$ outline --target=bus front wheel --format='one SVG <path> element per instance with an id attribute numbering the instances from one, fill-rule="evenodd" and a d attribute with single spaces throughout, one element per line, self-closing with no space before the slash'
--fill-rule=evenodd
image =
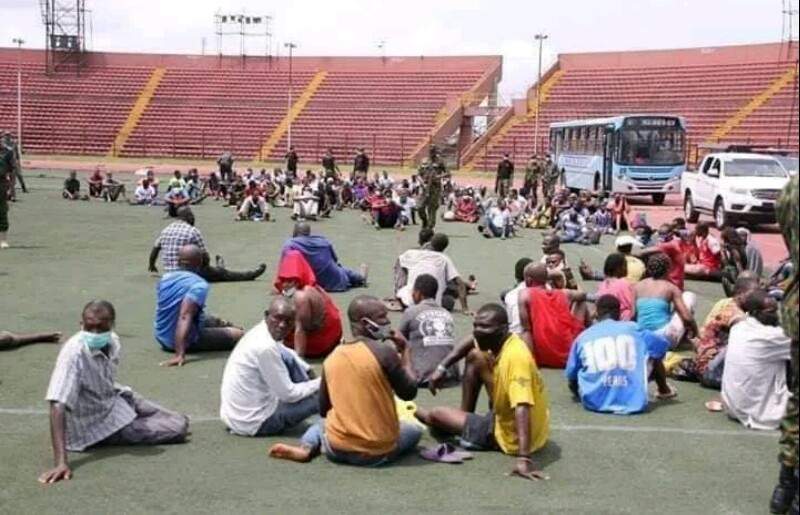
<path id="1" fill-rule="evenodd" d="M 652 196 L 653 203 L 656 205 L 663 205 L 663 204 L 665 200 L 665 193 L 653 193 Z"/>

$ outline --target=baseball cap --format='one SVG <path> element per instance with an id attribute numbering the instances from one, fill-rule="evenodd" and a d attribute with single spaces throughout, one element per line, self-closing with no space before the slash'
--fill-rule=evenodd
<path id="1" fill-rule="evenodd" d="M 629 235 L 623 235 L 616 238 L 615 243 L 615 247 L 627 246 L 629 245 L 635 247 L 642 247 L 641 243 L 633 237 Z"/>

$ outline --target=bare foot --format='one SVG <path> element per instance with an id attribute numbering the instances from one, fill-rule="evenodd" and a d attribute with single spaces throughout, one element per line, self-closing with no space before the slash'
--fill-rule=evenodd
<path id="1" fill-rule="evenodd" d="M 279 443 L 274 445 L 269 449 L 268 454 L 271 458 L 281 459 L 304 463 L 310 461 L 311 457 L 311 452 L 309 448 L 298 446 L 293 446 L 286 444 Z"/>
<path id="2" fill-rule="evenodd" d="M 364 263 L 363 262 L 360 266 L 360 272 L 364 279 L 364 285 L 365 287 L 368 283 L 367 278 L 368 280 L 368 275 L 369 269 L 368 265 Z"/>

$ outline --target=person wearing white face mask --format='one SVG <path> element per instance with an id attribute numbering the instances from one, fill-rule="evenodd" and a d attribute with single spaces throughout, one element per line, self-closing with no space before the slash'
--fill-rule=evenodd
<path id="1" fill-rule="evenodd" d="M 184 442 L 188 433 L 189 420 L 187 416 L 167 410 L 142 398 L 130 389 L 115 382 L 120 355 L 119 337 L 113 331 L 115 312 L 113 305 L 107 301 L 95 300 L 86 305 L 82 314 L 82 329 L 65 343 L 59 353 L 45 399 L 50 402 L 50 420 L 55 467 L 43 473 L 39 478 L 40 483 L 51 483 L 72 478 L 72 472 L 68 462 L 67 451 L 82 452 L 92 447 L 104 445 L 154 445 Z"/>
<path id="2" fill-rule="evenodd" d="M 294 250 L 289 250 L 282 256 L 274 286 L 283 296 L 292 300 L 295 312 L 295 330 L 284 338 L 284 345 L 293 349 L 300 357 L 319 358 L 327 356 L 341 341 L 343 332 L 340 311 L 326 291 L 318 285 L 313 271 L 301 252 Z"/>

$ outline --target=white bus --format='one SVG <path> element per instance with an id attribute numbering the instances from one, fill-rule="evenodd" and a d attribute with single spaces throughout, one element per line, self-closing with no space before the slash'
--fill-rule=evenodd
<path id="1" fill-rule="evenodd" d="M 632 114 L 607 118 L 589 119 L 550 124 L 550 150 L 552 161 L 560 168 L 562 185 L 573 190 L 583 189 L 601 192 L 620 192 L 632 195 L 651 195 L 655 204 L 663 204 L 666 193 L 678 193 L 680 189 L 680 178 L 686 166 L 686 153 L 685 120 L 679 116 L 665 115 Z"/>

